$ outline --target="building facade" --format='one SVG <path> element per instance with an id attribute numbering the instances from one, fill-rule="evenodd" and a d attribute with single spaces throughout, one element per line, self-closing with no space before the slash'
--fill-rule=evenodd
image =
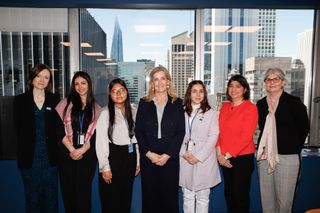
<path id="1" fill-rule="evenodd" d="M 173 81 L 174 86 L 177 92 L 178 97 L 184 98 L 185 92 L 187 88 L 189 82 L 194 79 L 194 33 L 188 34 L 188 32 L 184 32 L 171 38 L 171 47 L 169 63 L 170 70 L 172 75 Z"/>
<path id="2" fill-rule="evenodd" d="M 266 70 L 270 68 L 276 67 L 282 69 L 286 75 L 287 82 L 285 88 L 285 92 L 291 93 L 291 57 L 253 57 L 246 60 L 245 77 L 249 83 L 250 89 L 250 100 L 255 103 L 266 95 L 264 83 L 264 78 Z"/>
<path id="3" fill-rule="evenodd" d="M 259 9 L 258 19 L 259 25 L 259 30 L 257 34 L 257 41 L 256 56 L 259 57 L 274 57 L 275 55 L 275 46 L 276 26 L 276 10 L 274 9 Z"/>
<path id="4" fill-rule="evenodd" d="M 28 90 L 27 83 L 32 67 L 37 64 L 42 63 L 49 65 L 52 69 L 53 81 L 53 90 L 58 93 L 63 97 L 65 94 L 66 81 L 65 74 L 69 69 L 69 43 L 68 26 L 67 9 L 51 9 L 29 8 L 0 8 L 1 19 L 0 20 L 0 96 L 12 96 L 20 94 Z"/>
<path id="5" fill-rule="evenodd" d="M 312 55 L 313 35 L 313 31 L 314 30 L 310 29 L 305 31 L 298 34 L 298 45 L 297 58 L 301 60 L 304 65 L 305 69 L 305 79 L 304 98 L 304 104 L 308 106 L 310 103 L 311 85 L 310 87 L 312 80 Z"/>

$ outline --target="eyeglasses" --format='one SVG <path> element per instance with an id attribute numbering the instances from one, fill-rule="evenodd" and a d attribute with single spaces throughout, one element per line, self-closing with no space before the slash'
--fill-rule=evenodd
<path id="1" fill-rule="evenodd" d="M 125 94 L 126 92 L 125 88 L 120 88 L 116 89 L 112 89 L 111 92 L 112 95 L 117 95 L 118 93 L 121 94 Z"/>
<path id="2" fill-rule="evenodd" d="M 263 81 L 267 84 L 276 83 L 276 84 L 280 82 L 282 79 L 278 77 L 274 78 L 268 78 Z"/>

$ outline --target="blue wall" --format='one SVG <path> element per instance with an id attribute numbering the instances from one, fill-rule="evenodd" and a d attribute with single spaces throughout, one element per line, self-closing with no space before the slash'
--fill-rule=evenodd
<path id="1" fill-rule="evenodd" d="M 294 212 L 303 212 L 308 209 L 316 208 L 320 208 L 320 157 L 314 156 L 303 157 L 302 164 L 302 170 L 295 201 Z M 1 173 L 0 178 L 0 211 L 4 213 L 24 212 L 24 196 L 23 187 L 19 171 L 16 166 L 16 161 L 0 161 L 0 169 Z M 226 207 L 223 192 L 223 182 L 212 190 L 210 202 L 210 212 L 220 213 L 221 212 L 226 212 Z M 261 212 L 261 207 L 257 173 L 255 169 L 252 180 L 251 195 L 251 202 L 250 206 L 251 212 Z M 132 209 L 132 213 L 137 213 L 141 212 L 141 197 L 140 176 L 138 176 L 135 181 L 134 186 Z M 100 212 L 100 209 L 97 180 L 97 175 L 96 175 L 93 183 L 92 204 L 92 212 Z M 61 195 L 59 195 L 59 206 L 60 212 L 63 212 L 63 206 L 61 200 Z M 180 207 L 181 205 L 181 195 L 180 197 Z"/>

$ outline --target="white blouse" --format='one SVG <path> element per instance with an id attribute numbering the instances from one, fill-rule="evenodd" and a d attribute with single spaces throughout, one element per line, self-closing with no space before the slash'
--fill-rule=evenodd
<path id="1" fill-rule="evenodd" d="M 108 156 L 109 158 L 109 143 L 112 143 L 108 137 L 109 117 L 109 110 L 106 105 L 101 113 L 97 122 L 96 129 L 96 152 L 99 164 L 99 172 L 111 171 Z M 112 137 L 112 142 L 117 145 L 128 145 L 132 142 L 136 147 L 137 161 L 137 165 L 139 165 L 140 156 L 139 153 L 137 141 L 134 135 L 131 140 L 129 136 L 129 132 L 126 121 L 120 109 L 115 106 L 115 119 Z M 136 109 L 132 107 L 133 120 L 135 120 L 136 114 Z"/>

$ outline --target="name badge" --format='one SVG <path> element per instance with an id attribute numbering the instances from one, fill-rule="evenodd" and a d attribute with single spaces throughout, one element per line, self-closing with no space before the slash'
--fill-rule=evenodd
<path id="1" fill-rule="evenodd" d="M 133 153 L 134 149 L 133 144 L 129 144 L 128 147 L 128 153 Z"/>
<path id="2" fill-rule="evenodd" d="M 190 139 L 187 143 L 187 149 L 185 150 L 189 151 L 192 151 L 194 147 L 194 144 L 192 140 Z"/>
<path id="3" fill-rule="evenodd" d="M 83 145 L 84 144 L 85 134 L 83 133 L 78 132 L 78 139 L 77 144 L 79 145 Z"/>

